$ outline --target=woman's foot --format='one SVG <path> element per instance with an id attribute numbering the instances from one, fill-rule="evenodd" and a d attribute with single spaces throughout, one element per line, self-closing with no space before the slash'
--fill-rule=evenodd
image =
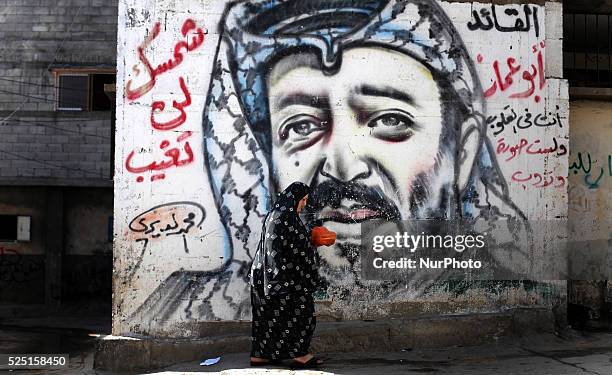
<path id="1" fill-rule="evenodd" d="M 322 364 L 324 364 L 322 360 L 309 353 L 310 354 L 308 354 L 304 356 L 294 358 L 293 362 L 291 364 L 291 368 L 295 369 L 302 368 L 313 368 L 317 367 Z"/>
<path id="2" fill-rule="evenodd" d="M 250 357 L 250 365 L 254 367 L 257 366 L 276 365 L 282 363 L 278 360 L 273 360 L 257 357 Z"/>
<path id="3" fill-rule="evenodd" d="M 307 362 L 314 357 L 312 353 L 311 355 L 309 352 L 309 354 L 299 357 L 295 357 L 294 360 L 302 363 L 306 363 Z"/>

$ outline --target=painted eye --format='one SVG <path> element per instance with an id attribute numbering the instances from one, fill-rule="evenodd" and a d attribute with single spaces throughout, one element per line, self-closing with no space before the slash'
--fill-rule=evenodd
<path id="1" fill-rule="evenodd" d="M 296 135 L 304 137 L 308 136 L 315 132 L 323 130 L 326 128 L 326 122 L 323 122 L 316 118 L 311 116 L 299 116 L 302 118 L 296 119 L 290 119 L 284 123 L 280 130 L 280 138 L 284 140 L 292 136 Z"/>
<path id="2" fill-rule="evenodd" d="M 408 127 L 414 124 L 413 120 L 407 115 L 395 112 L 379 114 L 372 120 L 368 121 L 368 127 L 372 128 L 380 126 L 395 127 Z"/>
<path id="3" fill-rule="evenodd" d="M 366 124 L 371 130 L 371 134 L 378 138 L 394 142 L 404 141 L 412 136 L 416 127 L 416 125 L 410 114 L 398 110 L 375 113 L 372 117 L 374 117 Z"/>
<path id="4" fill-rule="evenodd" d="M 401 117 L 400 116 L 396 116 L 388 115 L 390 116 L 385 116 L 383 117 L 379 120 L 383 125 L 388 126 L 395 126 L 402 125 L 405 123 Z"/>
<path id="5" fill-rule="evenodd" d="M 300 135 L 306 136 L 320 128 L 318 125 L 311 121 L 300 121 L 302 122 L 295 123 L 290 126 L 290 130 L 291 129 L 296 133 Z"/>
<path id="6" fill-rule="evenodd" d="M 327 122 L 323 121 L 316 117 L 309 115 L 296 115 L 286 120 L 281 126 L 279 130 L 279 137 L 282 141 L 292 137 L 304 138 L 305 137 L 310 137 L 314 134 L 327 129 Z"/>

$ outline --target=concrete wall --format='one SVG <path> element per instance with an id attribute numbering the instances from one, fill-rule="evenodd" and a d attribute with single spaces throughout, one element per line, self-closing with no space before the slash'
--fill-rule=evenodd
<path id="1" fill-rule="evenodd" d="M 43 305 L 50 298 L 49 293 L 55 293 L 54 299 L 66 303 L 76 302 L 85 304 L 92 301 L 99 305 L 105 302 L 110 305 L 111 291 L 112 259 L 111 244 L 109 240 L 109 219 L 112 215 L 112 190 L 107 188 L 91 188 L 23 187 L 0 186 L 0 213 L 5 215 L 31 216 L 31 241 L 0 242 L 0 303 L 5 307 L 12 305 L 29 304 Z M 53 206 L 54 200 L 59 205 Z M 52 199 L 56 196 L 61 199 Z"/>
<path id="2" fill-rule="evenodd" d="M 82 66 L 99 67 L 114 67 L 116 59 L 117 0 L 102 1 L 80 0 L 45 2 L 37 0 L 24 0 L 22 1 L 2 1 L 0 12 L 0 36 L 3 42 L 0 48 L 0 111 L 11 111 L 19 108 L 20 111 L 55 111 L 55 82 L 49 68 Z"/>
<path id="3" fill-rule="evenodd" d="M 110 186 L 111 172 L 111 112 L 107 112 L 82 114 L 78 116 L 58 113 L 34 113 L 26 114 L 19 112 L 0 125 L 0 184 L 55 184 L 84 186 L 94 184 Z"/>
<path id="4" fill-rule="evenodd" d="M 609 140 L 612 135 L 612 103 L 608 102 L 583 100 L 571 101 L 571 112 L 570 123 L 572 136 L 570 145 L 571 151 L 569 162 L 569 216 L 573 238 L 577 241 L 585 241 L 587 245 L 602 246 L 608 246 L 608 240 L 612 238 L 612 219 L 609 214 L 612 204 L 612 153 Z"/>
<path id="5" fill-rule="evenodd" d="M 571 102 L 570 109 L 571 153 L 569 163 L 569 203 L 568 208 L 569 226 L 573 246 L 576 250 L 608 254 L 612 245 L 612 218 L 610 214 L 612 207 L 612 151 L 609 140 L 612 136 L 612 103 L 604 101 L 586 100 L 576 100 Z M 606 282 L 575 282 L 568 296 L 570 302 L 591 307 L 594 317 L 599 316 L 606 302 L 612 302 L 606 290 Z"/>
<path id="6" fill-rule="evenodd" d="M 63 295 L 69 299 L 78 299 L 79 293 L 86 289 L 89 297 L 104 294 L 110 299 L 111 258 L 107 232 L 108 217 L 112 215 L 111 168 L 111 111 L 91 112 L 56 112 L 56 78 L 53 72 L 58 69 L 104 69 L 113 73 L 116 62 L 117 1 L 97 1 L 86 0 L 46 2 L 35 0 L 19 1 L 0 1 L 0 36 L 3 42 L 0 46 L 0 214 L 32 216 L 32 240 L 28 242 L 0 243 L 0 276 L 0 300 L 3 307 L 15 304 L 43 304 L 50 308 L 59 304 Z M 65 186 L 95 186 L 86 191 L 69 189 Z"/>
<path id="7" fill-rule="evenodd" d="M 0 191 L 0 213 L 7 215 L 14 215 L 31 216 L 31 242 L 0 242 L 0 268 L 1 272 L 0 285 L 0 300 L 4 304 L 39 304 L 44 302 L 45 288 L 45 239 L 46 235 L 44 222 L 47 215 L 46 208 L 46 188 L 33 187 L 29 189 L 4 187 Z"/>
<path id="8" fill-rule="evenodd" d="M 394 219 L 490 215 L 520 220 L 561 220 L 567 217 L 568 86 L 561 78 L 562 12 L 560 3 L 533 5 L 497 5 L 498 26 L 486 22 L 492 4 L 418 1 L 390 2 L 389 7 L 374 11 L 356 0 L 352 10 L 329 17 L 296 6 L 274 9 L 245 28 L 239 24 L 250 17 L 233 8 L 229 14 L 222 1 L 188 1 L 121 0 L 119 4 L 118 75 L 115 193 L 114 335 L 139 333 L 173 337 L 197 335 L 198 324 L 215 320 L 249 320 L 248 269 L 260 236 L 261 222 L 275 193 L 297 179 L 315 187 L 318 208 L 333 207 L 343 219 L 324 222 L 341 237 L 336 247 L 319 249 L 324 286 L 317 294 L 319 316 L 331 319 L 357 319 L 502 310 L 519 306 L 552 308 L 564 302 L 564 283 L 541 284 L 526 282 L 440 283 L 421 288 L 401 285 L 393 288 L 363 287 L 356 258 L 359 240 L 359 220 L 370 220 L 374 212 Z M 313 19 L 347 25 L 380 12 L 386 28 L 382 31 L 376 17 L 339 50 L 323 36 L 309 39 L 307 32 Z M 296 21 L 305 11 L 316 17 L 291 25 L 300 38 L 260 38 L 253 34 L 266 32 L 270 20 Z M 368 201 L 369 212 L 350 208 L 366 201 L 366 191 L 379 193 Z M 259 6 L 242 9 L 245 13 L 263 11 Z M 376 91 L 359 87 L 359 83 L 377 87 Z M 547 151 L 528 153 L 528 147 Z"/>
<path id="9" fill-rule="evenodd" d="M 113 197 L 112 189 L 104 188 L 72 188 L 65 191 L 64 209 L 65 219 L 65 233 L 64 250 L 62 266 L 62 299 L 64 303 L 92 304 L 104 307 L 110 314 L 110 306 L 112 290 L 112 217 Z"/>
<path id="10" fill-rule="evenodd" d="M 116 59 L 117 0 L 97 1 L 85 0 L 44 2 L 36 0 L 0 1 L 0 37 L 3 42 L 0 46 L 0 184 L 62 184 L 78 185 L 105 184 L 110 187 L 110 155 L 111 111 L 76 113 L 56 111 L 56 84 L 53 70 L 60 68 L 104 68 L 113 71 Z"/>

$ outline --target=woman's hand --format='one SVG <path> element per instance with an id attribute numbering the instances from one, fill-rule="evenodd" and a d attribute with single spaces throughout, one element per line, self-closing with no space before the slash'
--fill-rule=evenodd
<path id="1" fill-rule="evenodd" d="M 328 230 L 328 229 L 322 226 L 319 226 L 312 229 L 311 236 L 311 244 L 316 247 L 321 246 L 330 246 L 334 244 L 336 240 L 336 233 Z"/>

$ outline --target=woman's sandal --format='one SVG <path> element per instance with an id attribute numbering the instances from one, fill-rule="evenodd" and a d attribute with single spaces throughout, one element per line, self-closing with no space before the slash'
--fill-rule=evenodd
<path id="1" fill-rule="evenodd" d="M 258 367 L 272 365 L 277 365 L 282 364 L 282 361 L 278 360 L 274 360 L 258 361 L 252 361 L 252 359 L 250 362 L 250 366 L 253 367 Z"/>
<path id="2" fill-rule="evenodd" d="M 316 368 L 324 363 L 323 362 L 322 360 L 315 356 L 312 357 L 312 358 L 305 362 L 301 362 L 296 360 L 293 360 L 290 365 L 291 370 L 292 369 L 303 369 Z"/>

